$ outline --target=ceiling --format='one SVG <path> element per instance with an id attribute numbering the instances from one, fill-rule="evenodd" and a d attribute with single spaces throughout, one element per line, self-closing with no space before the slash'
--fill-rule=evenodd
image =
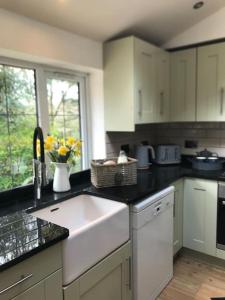
<path id="1" fill-rule="evenodd" d="M 112 38 L 129 34 L 134 34 L 156 44 L 161 45 L 198 22 L 225 6 L 225 0 L 204 0 L 205 4 L 202 9 L 196 10 L 191 9 L 193 5 L 197 0 L 191 0 L 47 0 L 43 1 L 37 0 L 0 0 L 0 7 L 62 29 L 99 41 L 105 41 Z"/>

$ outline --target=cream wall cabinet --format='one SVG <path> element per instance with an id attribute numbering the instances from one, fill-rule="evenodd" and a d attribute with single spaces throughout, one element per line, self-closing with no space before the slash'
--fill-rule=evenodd
<path id="1" fill-rule="evenodd" d="M 155 118 L 155 122 L 159 123 L 162 122 L 168 122 L 169 120 L 170 114 L 170 92 L 169 94 L 170 89 L 169 84 L 170 84 L 169 80 L 170 72 L 170 57 L 169 53 L 163 50 L 159 50 L 157 51 L 156 60 L 156 101 Z"/>
<path id="2" fill-rule="evenodd" d="M 174 219 L 174 228 L 173 243 L 174 255 L 182 248 L 183 244 L 183 203 L 184 185 L 184 181 L 185 180 L 181 179 L 171 184 L 175 187 L 174 198 L 174 211 L 173 215 Z"/>
<path id="3" fill-rule="evenodd" d="M 64 300 L 122 300 L 131 300 L 131 271 L 130 242 L 129 242 L 123 246 L 92 268 L 83 275 L 66 287 L 64 287 Z"/>
<path id="4" fill-rule="evenodd" d="M 17 297 L 14 299 L 31 299 L 33 300 L 37 298 L 29 297 L 29 295 L 33 295 L 37 290 L 40 291 L 40 295 L 44 294 L 46 300 L 52 298 L 47 298 L 47 295 L 54 295 L 56 300 L 62 300 L 62 277 L 61 270 L 62 266 L 61 249 L 61 244 L 59 243 L 23 261 L 0 273 L 0 299 L 3 300 L 13 299 L 13 297 Z"/>
<path id="5" fill-rule="evenodd" d="M 105 123 L 106 131 L 135 131 L 135 124 L 153 123 L 164 121 L 168 121 L 169 93 L 169 54 L 161 49 L 137 38 L 133 37 L 129 37 L 104 44 L 104 87 L 105 109 Z"/>
<path id="6" fill-rule="evenodd" d="M 183 246 L 209 255 L 216 256 L 216 230 L 217 208 L 217 182 L 199 179 L 185 179 L 184 188 L 184 205 L 183 209 L 184 213 L 183 228 Z"/>
<path id="7" fill-rule="evenodd" d="M 170 91 L 171 95 L 170 104 L 170 121 L 176 121 L 174 122 L 183 121 L 183 122 L 190 121 L 195 121 L 196 117 L 196 55 L 196 48 L 171 53 L 171 59 L 170 82 Z"/>
<path id="8" fill-rule="evenodd" d="M 215 44 L 198 48 L 198 78 L 197 101 L 197 121 L 225 121 L 225 56 L 225 43 Z"/>

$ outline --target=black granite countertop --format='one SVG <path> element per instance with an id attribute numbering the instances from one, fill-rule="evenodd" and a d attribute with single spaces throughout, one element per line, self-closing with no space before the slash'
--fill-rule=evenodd
<path id="1" fill-rule="evenodd" d="M 195 171 L 189 165 L 183 164 L 182 165 L 162 166 L 152 166 L 147 170 L 138 171 L 138 181 L 136 185 L 98 189 L 91 185 L 90 180 L 90 171 L 88 170 L 77 174 L 71 178 L 71 183 L 72 187 L 71 191 L 64 193 L 52 193 L 51 186 L 45 191 L 41 201 L 37 202 L 33 200 L 33 187 L 31 186 L 14 190 L 8 192 L 0 193 L 0 272 L 13 265 L 67 237 L 70 233 L 67 229 L 34 217 L 28 213 L 32 210 L 36 210 L 68 199 L 83 193 L 94 195 L 126 203 L 128 205 L 136 203 L 142 199 L 167 187 L 177 180 L 183 177 L 189 177 L 206 179 L 210 180 L 225 181 L 223 175 L 224 171 Z"/>
<path id="2" fill-rule="evenodd" d="M 52 245 L 68 237 L 69 233 L 67 229 L 45 221 L 32 216 L 28 214 L 23 211 L 18 211 L 18 212 L 0 217 L 0 272 L 11 266 L 27 258 Z"/>
<path id="3" fill-rule="evenodd" d="M 159 166 L 152 165 L 148 170 L 139 170 L 138 173 L 137 185 L 129 186 L 106 188 L 98 189 L 91 185 L 84 190 L 89 193 L 94 195 L 112 199 L 129 204 L 133 204 L 138 202 L 144 198 L 149 196 L 167 187 L 177 180 L 184 177 L 197 178 L 211 180 L 221 181 L 225 181 L 225 177 L 223 177 L 224 170 L 222 171 L 200 171 L 192 169 L 189 164 L 180 164 L 182 165 Z"/>

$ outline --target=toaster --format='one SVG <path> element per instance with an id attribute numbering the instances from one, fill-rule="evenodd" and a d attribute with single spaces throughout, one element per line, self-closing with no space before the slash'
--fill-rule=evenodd
<path id="1" fill-rule="evenodd" d="M 181 152 L 180 147 L 179 145 L 171 144 L 159 144 L 161 145 L 157 145 L 155 151 L 155 161 L 156 163 L 161 165 L 170 164 L 179 164 L 181 161 Z"/>

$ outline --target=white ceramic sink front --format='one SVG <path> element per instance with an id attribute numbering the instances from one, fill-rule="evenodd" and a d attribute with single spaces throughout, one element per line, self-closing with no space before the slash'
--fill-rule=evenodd
<path id="1" fill-rule="evenodd" d="M 69 237 L 63 241 L 63 286 L 68 284 L 107 255 L 129 239 L 129 213 L 128 206 L 122 203 L 106 199 L 84 194 L 54 205 L 48 207 L 32 213 L 32 215 L 47 221 L 51 222 L 69 229 Z"/>

